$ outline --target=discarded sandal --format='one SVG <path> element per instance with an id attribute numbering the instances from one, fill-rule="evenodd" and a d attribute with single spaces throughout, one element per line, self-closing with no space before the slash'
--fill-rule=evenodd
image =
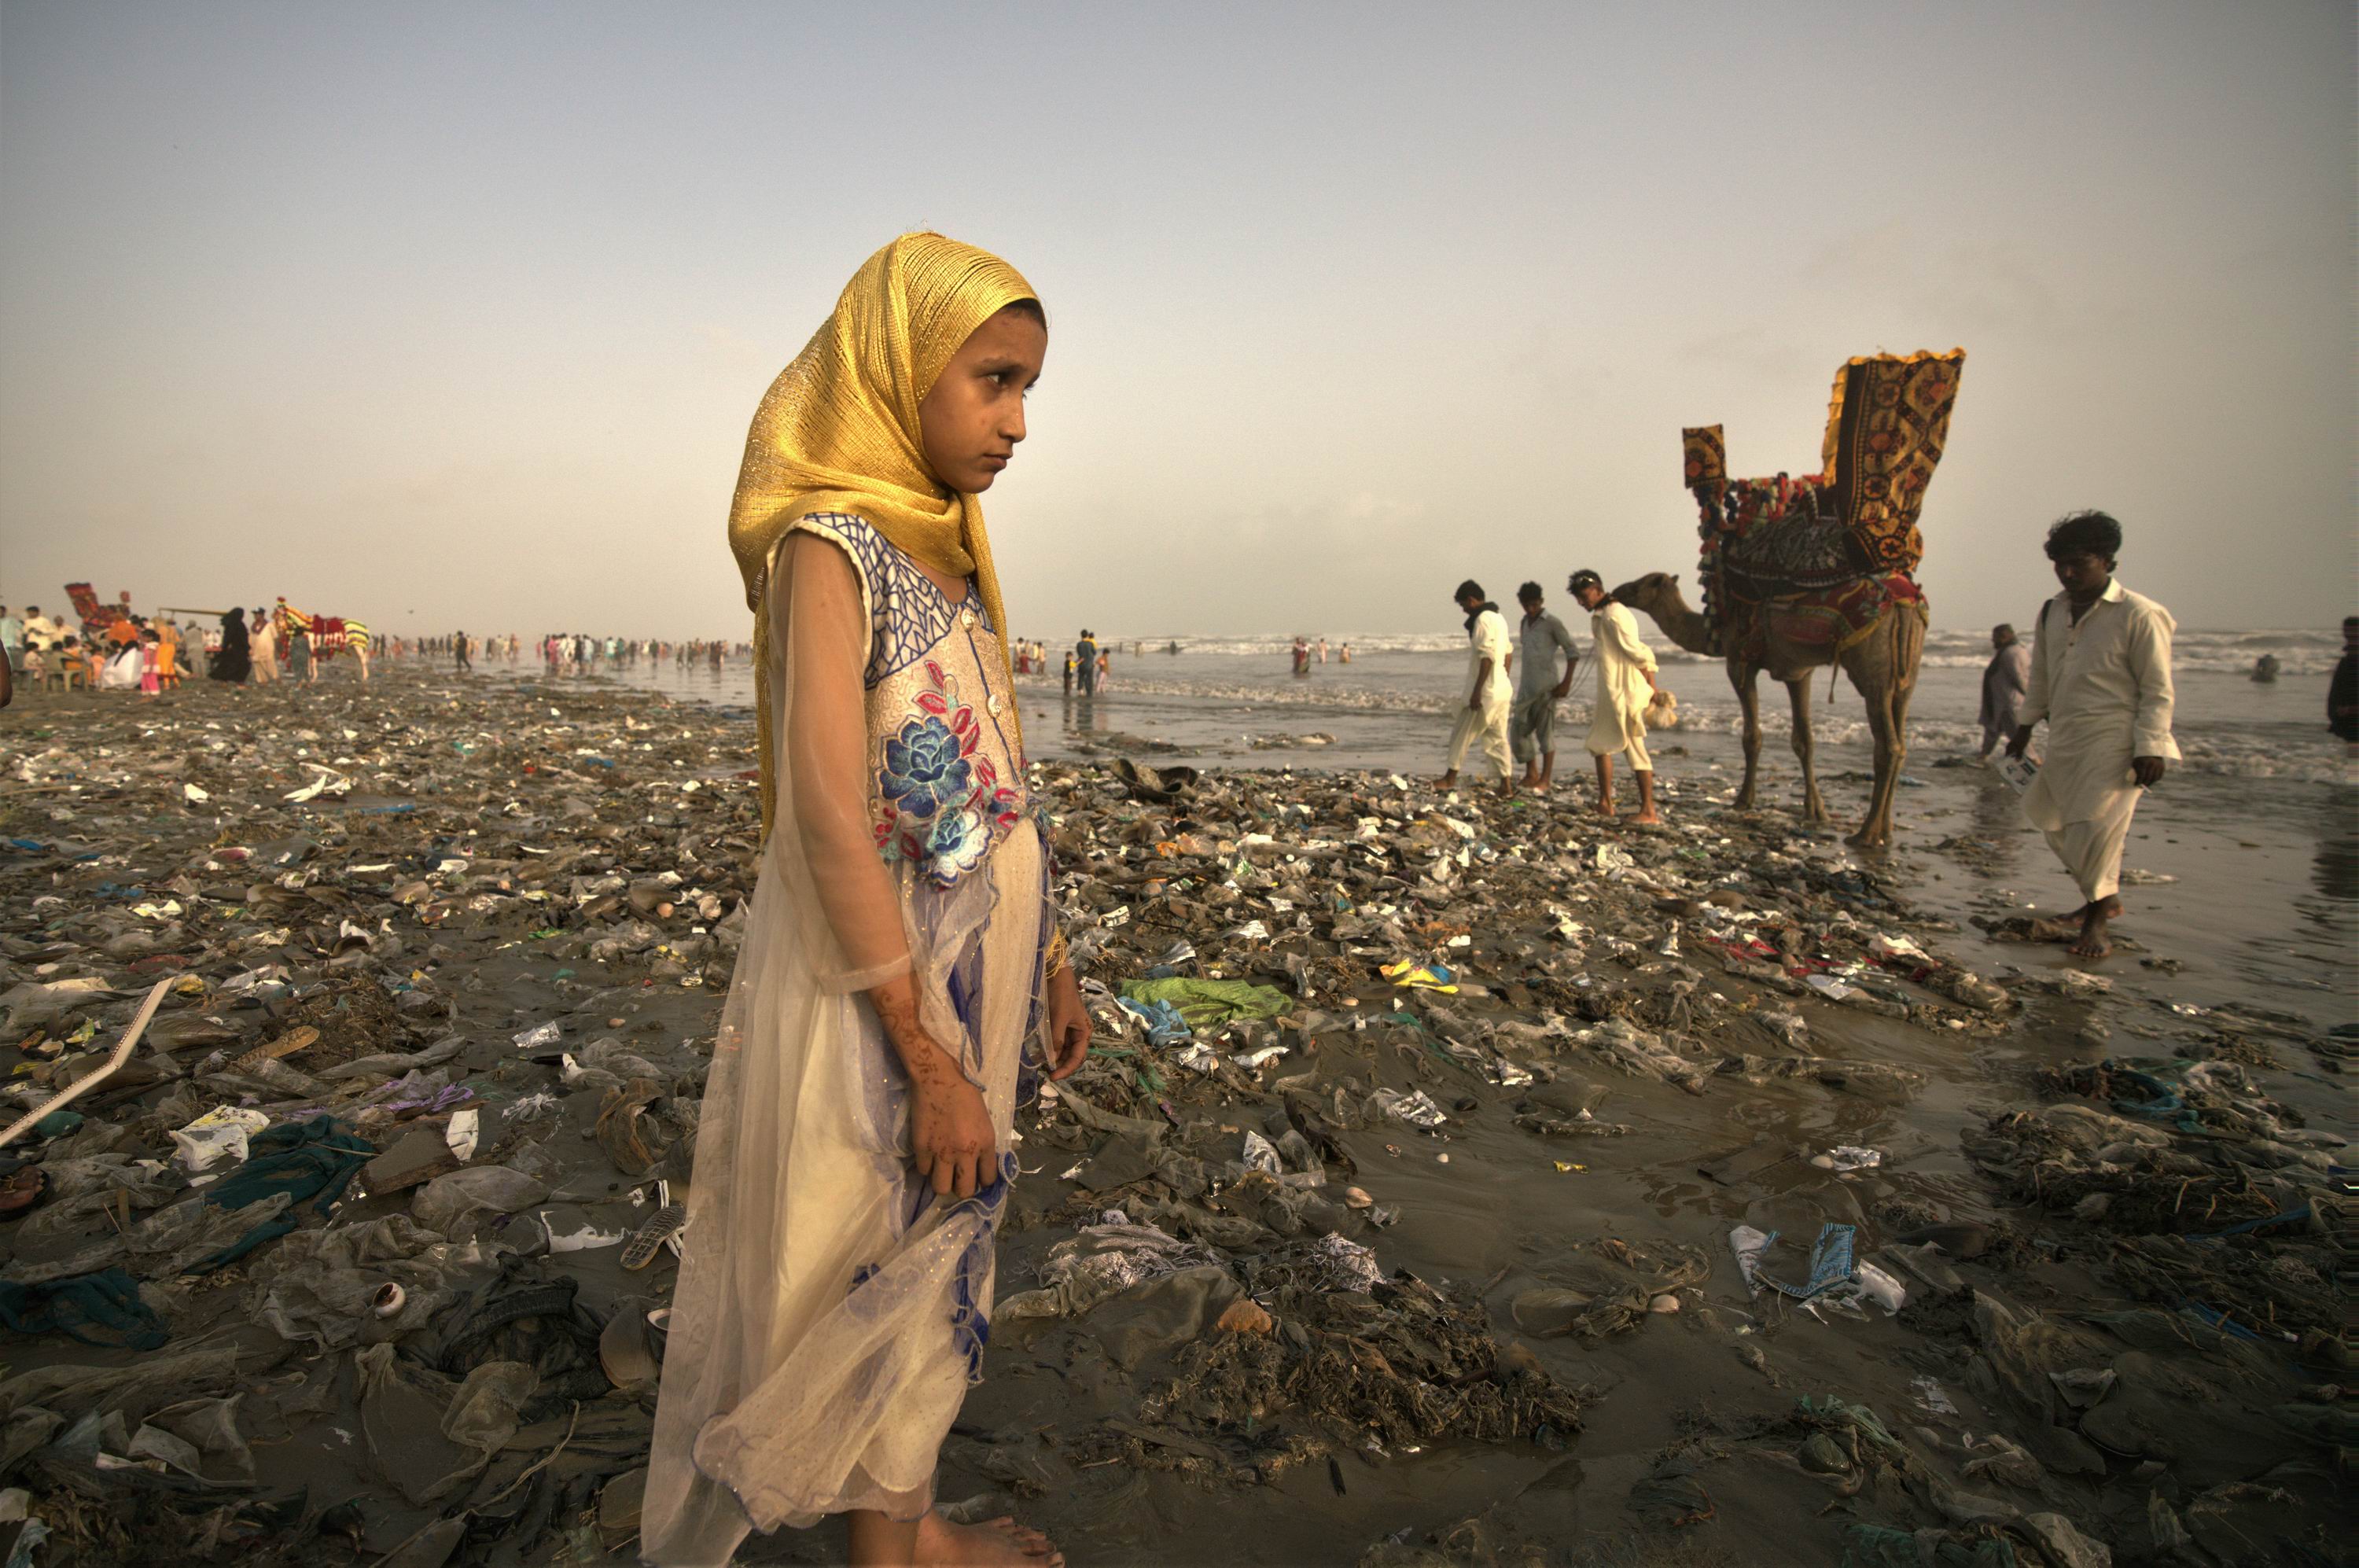
<path id="1" fill-rule="evenodd" d="M 687 1216 L 685 1205 L 669 1201 L 669 1182 L 658 1182 L 659 1205 L 657 1211 L 632 1236 L 625 1246 L 618 1260 L 626 1270 L 637 1271 L 648 1266 L 668 1242 L 674 1242 L 685 1226 Z"/>
<path id="2" fill-rule="evenodd" d="M 648 1323 L 645 1301 L 628 1299 L 620 1302 L 600 1335 L 599 1349 L 600 1365 L 610 1381 L 618 1388 L 653 1381 L 660 1372 L 661 1343 Z"/>
<path id="3" fill-rule="evenodd" d="M 44 1168 L 37 1164 L 22 1166 L 0 1181 L 0 1218 L 15 1217 L 27 1212 L 38 1204 L 48 1190 L 49 1181 Z"/>

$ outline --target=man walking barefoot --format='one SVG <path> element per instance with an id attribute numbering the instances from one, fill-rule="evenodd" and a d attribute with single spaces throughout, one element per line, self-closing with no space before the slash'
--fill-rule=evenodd
<path id="1" fill-rule="evenodd" d="M 1551 787 L 1555 757 L 1553 728 L 1557 702 L 1568 696 L 1578 662 L 1578 647 L 1560 618 L 1545 611 L 1543 591 L 1536 582 L 1526 582 L 1517 592 L 1524 616 L 1518 631 L 1517 686 L 1510 732 L 1515 756 L 1524 766 L 1523 787 L 1543 794 Z M 1561 679 L 1556 678 L 1558 649 L 1566 655 Z"/>
<path id="2" fill-rule="evenodd" d="M 1448 769 L 1436 784 L 1442 789 L 1455 789 L 1468 750 L 1480 742 L 1488 764 L 1498 774 L 1503 794 L 1512 795 L 1514 789 L 1507 729 L 1513 696 L 1507 672 L 1512 660 L 1512 646 L 1506 624 L 1495 604 L 1488 602 L 1479 583 L 1470 579 L 1460 585 L 1453 597 L 1466 617 L 1470 648 L 1469 691 L 1450 741 Z"/>
<path id="3" fill-rule="evenodd" d="M 2045 550 L 2064 590 L 2041 608 L 2027 690 L 2006 755 L 2022 758 L 2038 722 L 2048 720 L 2048 746 L 2039 772 L 2022 798 L 2025 814 L 2045 835 L 2084 896 L 2071 953 L 2092 958 L 2109 954 L 2108 925 L 2123 912 L 2117 890 L 2124 844 L 2138 800 L 2180 755 L 2171 733 L 2175 695 L 2170 664 L 2175 620 L 2162 605 L 2123 588 L 2112 576 L 2124 536 L 2119 523 L 2103 512 L 2084 511 L 2066 516 L 2050 528 Z M 2065 934 L 2051 921 L 2047 934 Z"/>
<path id="4" fill-rule="evenodd" d="M 1612 755 L 1626 750 L 1639 796 L 1639 811 L 1631 821 L 1637 825 L 1658 824 L 1651 759 L 1645 744 L 1645 713 L 1657 685 L 1657 661 L 1638 634 L 1634 616 L 1603 589 L 1601 577 L 1592 570 L 1574 572 L 1567 586 L 1583 608 L 1591 611 L 1597 681 L 1592 726 L 1584 743 L 1596 760 L 1600 815 L 1615 817 Z"/>

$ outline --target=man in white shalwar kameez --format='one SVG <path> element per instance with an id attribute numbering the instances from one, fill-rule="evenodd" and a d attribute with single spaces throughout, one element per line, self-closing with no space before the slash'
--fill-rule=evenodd
<path id="1" fill-rule="evenodd" d="M 1612 756 L 1625 751 L 1639 796 L 1639 811 L 1631 821 L 1641 826 L 1659 822 L 1654 794 L 1654 773 L 1645 740 L 1645 714 L 1657 687 L 1657 659 L 1640 637 L 1634 615 L 1606 593 L 1596 572 L 1584 570 L 1571 575 L 1568 589 L 1592 615 L 1596 686 L 1592 724 L 1584 743 L 1596 760 L 1600 814 L 1615 817 Z"/>
<path id="2" fill-rule="evenodd" d="M 2084 957 L 2109 953 L 2108 923 L 2120 916 L 2119 876 L 2125 841 L 2139 798 L 2181 754 L 2171 734 L 2174 699 L 2170 653 L 2176 621 L 2160 604 L 2124 588 L 2112 577 L 2122 539 L 2119 523 L 2101 512 L 2069 515 L 2051 528 L 2046 549 L 2064 589 L 2040 611 L 2027 692 L 2007 755 L 2020 758 L 2038 721 L 2049 722 L 2048 744 L 2039 772 L 2023 797 L 2025 814 L 2046 836 L 2083 894 L 2080 930 L 2070 950 Z"/>
<path id="3" fill-rule="evenodd" d="M 1465 615 L 1470 645 L 1469 691 L 1451 735 L 1447 772 L 1436 782 L 1443 789 L 1454 788 L 1468 752 L 1479 740 L 1487 764 L 1498 773 L 1503 795 L 1514 793 L 1508 724 L 1513 705 L 1513 688 L 1509 678 L 1513 643 L 1499 606 L 1488 601 L 1479 584 L 1471 580 L 1461 584 L 1454 597 Z"/>

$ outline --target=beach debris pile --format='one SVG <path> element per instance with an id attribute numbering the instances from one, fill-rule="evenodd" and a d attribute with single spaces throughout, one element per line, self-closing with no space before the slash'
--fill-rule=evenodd
<path id="1" fill-rule="evenodd" d="M 140 1002 L 158 992 L 156 1012 L 123 1064 L 0 1149 L 0 1320 L 12 1331 L 0 1399 L 16 1539 L 82 1562 L 223 1561 L 269 1550 L 421 1565 L 561 1546 L 581 1560 L 630 1540 L 679 1210 L 713 1019 L 733 963 L 757 829 L 740 714 L 582 683 L 430 682 L 382 672 L 373 683 L 187 691 L 169 702 L 13 709 L 0 741 L 0 1042 L 12 1050 L 12 1121 L 103 1065 Z"/>
<path id="2" fill-rule="evenodd" d="M 1285 1496 L 1339 1561 L 1524 1561 L 1560 1527 L 1563 1496 L 1523 1485 L 1571 1461 L 1605 1356 L 1672 1337 L 1777 1413 L 1696 1417 L 1629 1491 L 1628 1518 L 1669 1532 L 1708 1522 L 1729 1465 L 1757 1465 L 1827 1559 L 2082 1563 L 2089 1541 L 2169 1543 L 2271 1541 L 2264 1508 L 2349 1436 L 2265 1324 L 2339 1345 L 2294 1263 L 2317 1269 L 2323 1144 L 2230 1063 L 2107 1062 L 1977 1130 L 1971 1152 L 2009 1197 L 2080 1228 L 2059 1245 L 1961 1205 L 1875 1128 L 1921 1088 L 1929 1054 L 1999 1041 L 2039 987 L 1962 968 L 1882 872 L 1783 814 L 1677 810 L 1662 833 L 1603 823 L 1566 801 L 1504 804 L 1384 774 L 1216 774 L 1127 759 L 1037 765 L 1033 781 L 1097 1039 L 1088 1063 L 1021 1109 L 986 1371 L 943 1453 L 950 1508 L 1114 1533 L 1220 1493 Z M 45 705 L 0 734 L 0 1042 L 12 1054 L 0 1181 L 0 1548 L 75 1562 L 591 1563 L 630 1558 L 711 1037 L 745 919 L 758 834 L 748 714 L 582 681 L 465 681 L 398 669 L 359 685 L 185 691 L 170 702 Z M 1518 1498 L 1451 1533 L 1369 1535 L 1361 1510 L 1415 1494 L 1425 1455 L 1480 1444 Z M 1566 1192 L 1513 1256 L 1473 1269 L 1452 1257 L 1435 1181 Z M 1790 1335 L 1885 1334 L 1912 1348 L 1890 1388 L 1823 1391 Z M 1607 1171 L 1626 1181 L 1666 1171 L 1713 1203 L 1642 1231 L 1588 1218 Z M 2131 1301 L 2063 1313 L 2017 1302 L 2033 1269 L 2093 1246 Z M 2211 1282 L 2172 1299 L 2180 1245 L 2273 1260 L 2234 1309 Z M 2157 1208 L 2166 1181 L 2229 1228 L 2191 1241 Z M 1715 1153 L 1680 1118 L 1719 1106 L 1757 1131 Z M 2193 1421 L 2237 1432 L 2243 1459 L 2186 1441 Z M 1765 1106 L 1832 1107 L 1805 1135 Z"/>

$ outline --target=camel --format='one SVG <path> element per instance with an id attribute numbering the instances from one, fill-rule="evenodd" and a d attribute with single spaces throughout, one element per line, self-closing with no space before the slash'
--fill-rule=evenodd
<path id="1" fill-rule="evenodd" d="M 1746 635 L 1731 635 L 1687 604 L 1679 588 L 1679 575 L 1654 572 L 1612 590 L 1614 599 L 1650 615 L 1666 636 L 1689 652 L 1725 655 L 1727 671 L 1743 710 L 1745 774 L 1735 805 L 1745 810 L 1755 806 L 1761 735 L 1755 678 L 1763 669 L 1788 687 L 1793 716 L 1792 744 L 1803 774 L 1806 821 L 1821 823 L 1829 818 L 1815 776 L 1809 687 L 1815 668 L 1838 663 L 1865 701 L 1875 744 L 1875 782 L 1868 811 L 1847 843 L 1861 849 L 1882 848 L 1891 841 L 1894 798 L 1907 752 L 1906 718 L 1925 641 L 1926 619 L 1903 604 L 1890 604 L 1867 634 L 1838 655 L 1832 644 L 1801 644 L 1777 635 L 1764 605 L 1736 605 L 1736 613 L 1756 618 L 1759 625 L 1728 628 Z M 1742 650 L 1761 648 L 1758 660 Z"/>

